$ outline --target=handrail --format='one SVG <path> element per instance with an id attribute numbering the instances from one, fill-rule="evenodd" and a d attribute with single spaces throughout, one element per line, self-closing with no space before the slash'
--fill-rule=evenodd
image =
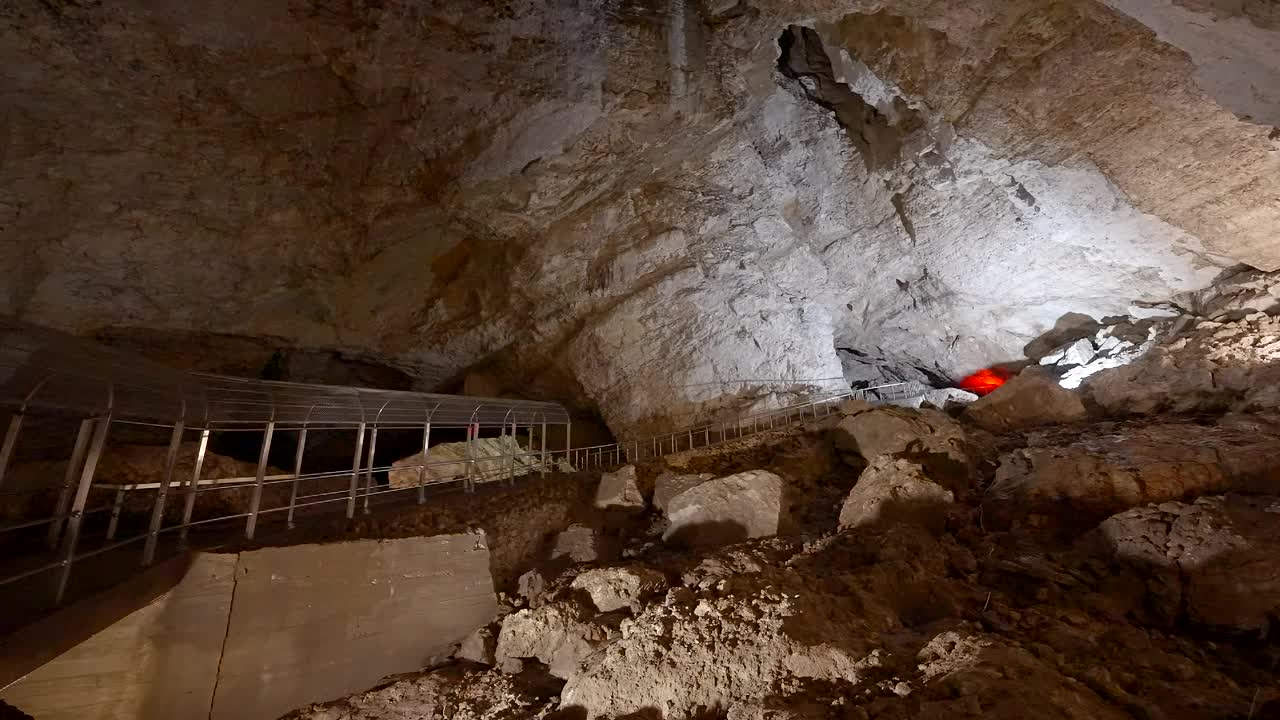
<path id="1" fill-rule="evenodd" d="M 370 498 L 402 492 L 415 493 L 419 504 L 425 502 L 424 491 L 428 486 L 461 484 L 461 490 L 472 493 L 477 485 L 555 471 L 603 470 L 634 462 L 716 445 L 833 414 L 840 403 L 853 398 L 875 403 L 892 401 L 921 394 L 925 388 L 915 383 L 892 383 L 841 393 L 815 395 L 806 401 L 749 414 L 710 420 L 660 434 L 597 445 L 573 447 L 566 431 L 566 447 L 558 450 L 546 447 L 547 418 L 539 415 L 515 417 L 524 411 L 499 400 L 477 399 L 464 425 L 449 417 L 439 427 L 467 427 L 467 453 L 457 458 L 442 459 L 433 454 L 389 464 L 375 463 L 374 432 L 395 429 L 421 429 L 424 449 L 429 449 L 430 430 L 439 420 L 435 412 L 440 406 L 424 405 L 421 424 L 412 425 L 397 417 L 381 424 L 390 399 L 385 397 L 370 427 L 368 453 L 363 453 L 365 422 L 356 429 L 353 468 L 301 473 L 301 460 L 308 434 L 334 425 L 325 419 L 317 420 L 309 408 L 297 427 L 282 427 L 273 420 L 253 430 L 265 432 L 256 475 L 232 478 L 201 478 L 201 468 L 211 432 L 242 432 L 231 426 L 188 428 L 201 434 L 194 467 L 185 478 L 167 474 L 162 482 L 119 485 L 93 482 L 94 471 L 110 424 L 138 422 L 108 415 L 83 421 L 80 441 L 89 446 L 87 457 L 73 456 L 64 483 L 68 492 L 79 477 L 74 503 L 44 519 L 21 519 L 13 524 L 0 524 L 0 534 L 48 524 L 51 543 L 61 535 L 62 543 L 56 556 L 31 558 L 44 564 L 0 579 L 1 587 L 46 571 L 61 571 L 55 605 L 61 602 L 71 568 L 83 560 L 145 538 L 149 546 L 177 531 L 179 548 L 185 544 L 187 530 L 223 521 L 247 520 L 246 534 L 249 538 L 259 517 L 284 512 L 288 529 L 294 528 L 295 510 L 346 504 L 347 518 L 353 518 L 358 498 L 368 509 Z M 121 540 L 116 537 L 128 493 L 154 493 L 150 530 L 141 536 Z M 271 433 L 295 432 L 299 433 L 293 473 L 268 474 L 266 466 Z M 235 491 L 253 492 L 248 512 L 239 512 L 242 500 L 232 500 L 215 517 L 194 518 L 195 499 Z M 494 454 L 477 454 L 479 433 L 484 420 L 482 411 L 492 402 L 506 412 L 494 418 L 503 433 Z M 105 536 L 94 534 L 95 547 L 77 547 L 79 523 L 83 517 L 110 509 Z M 165 495 L 170 492 L 181 499 L 182 521 L 166 525 Z M 540 449 L 519 446 L 519 429 L 528 430 L 532 439 L 535 424 L 542 426 L 542 444 Z M 115 498 L 106 508 L 87 507 L 90 492 L 110 492 Z M 44 487 L 0 492 L 5 496 L 43 492 Z M 384 486 L 374 482 L 374 473 L 389 473 Z M 181 438 L 181 418 L 174 420 L 175 438 Z M 12 445 L 18 428 L 11 427 L 6 444 Z M 144 552 L 144 565 L 153 558 L 155 547 Z M 264 491 L 270 487 L 272 500 L 262 505 Z M 408 471 L 393 482 L 391 474 Z M 110 384 L 108 411 L 113 408 Z M 279 492 L 290 497 L 285 505 Z"/>
<path id="2" fill-rule="evenodd" d="M 833 404 L 853 399 L 871 402 L 888 402 L 917 396 L 924 393 L 925 387 L 915 382 L 895 382 L 853 390 L 843 393 L 813 397 L 804 402 L 764 411 L 719 422 L 705 422 L 676 429 L 666 433 L 612 443 L 574 448 L 569 451 L 588 460 L 588 468 L 592 457 L 615 458 L 615 464 L 622 464 L 621 457 L 628 461 L 661 457 L 672 452 L 685 451 L 698 447 L 707 447 L 756 433 L 764 420 L 770 421 L 768 429 L 776 429 L 774 420 L 780 417 L 786 420 L 793 414 L 797 415 L 796 420 L 804 420 L 806 408 L 816 420 L 818 407 L 825 407 L 829 416 Z M 711 431 L 717 432 L 717 441 L 711 442 Z M 749 423 L 753 429 L 748 433 L 742 428 Z M 727 430 L 732 427 L 733 435 L 728 437 Z M 700 435 L 703 442 L 697 443 Z M 677 450 L 683 444 L 683 449 Z"/>

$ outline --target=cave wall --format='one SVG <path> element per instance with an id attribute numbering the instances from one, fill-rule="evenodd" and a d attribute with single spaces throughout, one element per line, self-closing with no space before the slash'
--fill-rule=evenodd
<path id="1" fill-rule="evenodd" d="M 15 0 L 0 11 L 0 261 L 11 270 L 0 288 L 0 311 L 89 335 L 126 327 L 139 348 L 184 333 L 253 338 L 395 368 L 429 390 L 478 363 L 504 368 L 507 388 L 593 407 L 620 434 L 675 424 L 715 411 L 845 385 L 838 347 L 855 349 L 868 374 L 943 380 L 1021 355 L 1021 347 L 1069 311 L 1104 316 L 1207 284 L 1220 269 L 1241 261 L 1269 269 L 1280 265 L 1280 153 L 1267 109 L 1280 95 L 1260 69 L 1247 109 L 1207 50 L 1246 37 L 1255 50 L 1280 37 L 1268 19 L 1232 14 L 1231 29 L 1193 36 L 1180 12 L 1211 14 L 1202 3 L 1135 4 L 1086 0 L 831 2 L 640 0 L 537 2 L 270 0 L 223 2 Z M 804 62 L 778 63 L 789 27 L 809 29 Z"/>

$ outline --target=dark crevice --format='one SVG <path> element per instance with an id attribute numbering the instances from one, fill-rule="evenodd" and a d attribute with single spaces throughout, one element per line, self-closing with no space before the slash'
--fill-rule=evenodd
<path id="1" fill-rule="evenodd" d="M 869 170 L 892 167 L 898 159 L 904 136 L 922 125 L 918 115 L 903 105 L 901 115 L 907 121 L 895 124 L 875 107 L 865 101 L 847 85 L 837 80 L 821 38 L 814 29 L 789 24 L 779 38 L 780 55 L 776 66 L 782 75 L 798 82 L 809 99 L 832 112 L 862 156 Z"/>
<path id="2" fill-rule="evenodd" d="M 904 199 L 901 193 L 895 193 L 891 198 L 891 202 L 897 214 L 901 224 L 904 230 L 910 238 L 913 244 L 916 242 L 916 235 L 914 226 L 906 212 Z"/>

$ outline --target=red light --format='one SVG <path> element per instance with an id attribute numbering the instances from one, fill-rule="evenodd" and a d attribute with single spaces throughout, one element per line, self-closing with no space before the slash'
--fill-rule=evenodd
<path id="1" fill-rule="evenodd" d="M 997 368 L 985 368 L 966 377 L 959 382 L 959 387 L 980 396 L 984 396 L 992 392 L 1004 384 L 1008 379 L 1010 375 L 1007 371 Z"/>

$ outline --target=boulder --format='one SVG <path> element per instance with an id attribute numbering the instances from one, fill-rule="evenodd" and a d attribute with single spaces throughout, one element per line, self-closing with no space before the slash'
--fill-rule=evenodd
<path id="1" fill-rule="evenodd" d="M 535 659 L 547 665 L 551 674 L 556 677 L 567 679 L 575 674 L 580 663 L 608 638 L 605 629 L 588 621 L 577 606 L 569 603 L 558 603 L 531 610 L 521 610 L 504 618 L 495 653 L 497 664 L 506 671 L 523 665 L 511 660 Z"/>
<path id="2" fill-rule="evenodd" d="M 555 559 L 566 557 L 576 563 L 581 563 L 597 561 L 605 555 L 602 542 L 593 528 L 583 525 L 573 525 L 558 534 L 552 544 L 550 559 Z"/>
<path id="3" fill-rule="evenodd" d="M 670 499 L 714 477 L 711 473 L 693 474 L 677 474 L 668 472 L 662 474 L 656 479 L 653 497 L 653 507 L 664 512 Z"/>
<path id="4" fill-rule="evenodd" d="M 1028 368 L 988 395 L 971 404 L 964 414 L 982 428 L 994 432 L 1006 432 L 1038 426 L 1078 422 L 1084 420 L 1087 414 L 1079 396 L 1074 392 L 1061 387 L 1054 376 L 1037 368 Z"/>
<path id="5" fill-rule="evenodd" d="M 947 506 L 954 502 L 954 493 L 925 476 L 923 468 L 908 460 L 879 456 L 864 470 L 843 504 L 839 517 L 839 525 L 841 529 L 873 524 L 883 520 L 904 520 L 921 522 L 929 526 L 941 521 Z"/>
<path id="6" fill-rule="evenodd" d="M 926 391 L 920 398 L 922 407 L 931 407 L 941 410 L 948 410 L 954 407 L 966 406 L 978 400 L 979 396 L 974 393 L 958 388 L 934 388 Z"/>
<path id="7" fill-rule="evenodd" d="M 638 612 L 640 605 L 640 601 L 666 589 L 667 583 L 664 574 L 651 569 L 640 567 L 618 567 L 594 569 L 577 576 L 572 583 L 572 588 L 587 593 L 598 611 L 607 612 L 628 608 Z"/>
<path id="8" fill-rule="evenodd" d="M 1105 550 L 1124 572 L 1142 578 L 1147 591 L 1146 606 L 1161 619 L 1170 623 L 1182 620 L 1215 629 L 1252 632 L 1265 631 L 1280 606 L 1280 497 L 1230 495 L 1198 498 L 1194 503 L 1169 502 L 1129 510 L 1105 520 L 1098 528 Z"/>
<path id="9" fill-rule="evenodd" d="M 646 505 L 637 483 L 636 472 L 634 465 L 627 465 L 614 472 L 603 473 L 597 489 L 594 504 L 599 509 L 621 508 L 626 509 L 643 509 Z"/>
<path id="10" fill-rule="evenodd" d="M 785 520 L 786 508 L 783 498 L 783 481 L 778 475 L 762 470 L 754 470 L 707 481 L 671 499 L 666 508 L 670 524 L 663 536 L 664 541 L 688 545 L 716 545 L 775 535 Z"/>
<path id="11" fill-rule="evenodd" d="M 454 658 L 487 665 L 495 665 L 496 639 L 491 628 L 485 627 L 476 630 L 465 638 L 461 644 L 458 651 L 454 654 Z"/>
<path id="12" fill-rule="evenodd" d="M 1067 444 L 1033 438 L 1031 446 L 1002 456 L 993 482 L 984 495 L 984 517 L 999 526 L 1033 518 L 1032 524 L 1055 523 L 1089 527 L 1109 516 L 1136 506 L 1229 491 L 1280 492 L 1280 438 L 1251 425 L 1223 426 L 1171 423 L 1124 427 L 1110 432 L 1076 435 Z"/>
<path id="13" fill-rule="evenodd" d="M 979 396 L 968 391 L 958 388 L 931 388 L 921 393 L 905 398 L 888 401 L 886 404 L 898 407 L 918 409 L 923 408 L 931 408 L 945 411 L 950 409 L 963 407 L 977 400 Z"/>
<path id="14" fill-rule="evenodd" d="M 893 455 L 909 451 L 940 454 L 962 463 L 968 463 L 965 432 L 958 423 L 943 413 L 935 410 L 914 411 L 900 408 L 880 407 L 844 418 L 835 429 L 833 439 L 837 448 L 843 451 L 858 453 L 869 462 L 880 455 Z"/>
<path id="15" fill-rule="evenodd" d="M 540 471 L 540 456 L 530 453 L 515 436 L 505 435 L 500 437 L 478 438 L 469 443 L 465 442 L 445 443 L 432 446 L 426 458 L 425 478 L 421 478 L 426 484 L 449 481 L 467 476 L 469 470 L 478 481 L 503 479 L 512 475 L 517 477 Z M 418 453 L 392 463 L 392 467 L 388 474 L 390 485 L 397 488 L 416 487 L 420 482 L 420 466 L 424 464 L 424 454 Z"/>

